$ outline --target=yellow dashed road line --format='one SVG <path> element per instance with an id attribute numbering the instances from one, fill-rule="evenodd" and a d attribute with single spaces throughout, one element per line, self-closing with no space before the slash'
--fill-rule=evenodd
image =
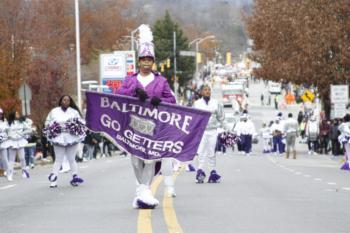
<path id="1" fill-rule="evenodd" d="M 174 198 L 165 196 L 167 195 L 164 192 L 163 205 L 163 211 L 166 224 L 168 228 L 168 232 L 171 233 L 183 233 L 183 231 L 177 219 L 175 210 L 173 204 L 173 200 Z M 184 168 L 182 168 L 180 172 L 176 172 L 173 176 L 174 180 L 175 181 L 177 177 Z"/>
<path id="2" fill-rule="evenodd" d="M 139 212 L 138 219 L 137 232 L 140 233 L 151 233 L 153 232 L 152 227 L 152 209 L 140 209 Z M 163 177 L 158 175 L 151 186 L 151 190 L 153 194 L 154 196 L 159 186 L 163 179 Z"/>

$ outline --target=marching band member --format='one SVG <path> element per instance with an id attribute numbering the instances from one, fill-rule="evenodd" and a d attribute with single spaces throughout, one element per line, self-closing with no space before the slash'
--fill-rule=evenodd
<path id="1" fill-rule="evenodd" d="M 263 142 L 263 153 L 270 153 L 271 151 L 271 139 L 272 137 L 270 129 L 265 122 L 263 125 L 261 129 L 260 130 L 261 135 Z"/>
<path id="2" fill-rule="evenodd" d="M 122 86 L 118 89 L 117 93 L 123 95 L 138 97 L 141 102 L 145 102 L 146 99 L 150 99 L 151 104 L 154 106 L 158 106 L 160 102 L 176 103 L 175 97 L 172 93 L 167 80 L 157 72 L 152 72 L 152 67 L 155 61 L 154 44 L 152 43 L 153 37 L 152 32 L 148 25 L 142 25 L 139 27 L 140 35 L 139 52 L 138 56 L 139 62 L 139 72 L 127 77 L 123 82 Z M 132 166 L 137 180 L 136 197 L 134 198 L 133 205 L 134 208 L 144 208 L 142 209 L 154 208 L 160 203 L 153 195 L 150 189 L 150 186 L 154 177 L 156 168 L 156 161 L 152 160 L 143 160 L 137 156 L 131 155 Z M 165 177 L 165 185 L 169 187 L 173 187 L 171 158 L 166 158 L 161 160 L 164 162 L 162 172 Z M 169 159 L 171 161 L 165 161 Z"/>
<path id="3" fill-rule="evenodd" d="M 253 136 L 257 135 L 256 134 L 256 132 L 254 124 L 249 118 L 247 113 L 244 113 L 241 117 L 241 121 L 237 123 L 237 124 L 234 130 L 237 135 L 240 136 L 241 149 L 245 154 L 249 156 L 251 153 L 252 148 L 252 144 Z"/>
<path id="4" fill-rule="evenodd" d="M 69 183 L 73 186 L 77 186 L 84 182 L 78 175 L 78 167 L 75 158 L 78 149 L 78 145 L 85 137 L 85 123 L 81 117 L 81 113 L 71 97 L 67 95 L 64 95 L 59 99 L 58 106 L 51 110 L 46 119 L 44 132 L 49 140 L 53 145 L 56 159 L 55 160 L 52 171 L 48 178 L 50 182 L 50 188 L 57 188 L 57 182 L 58 174 L 65 156 L 68 160 L 72 173 L 72 179 Z"/>
<path id="5" fill-rule="evenodd" d="M 216 156 L 215 151 L 217 136 L 218 135 L 217 128 L 223 124 L 224 117 L 223 108 L 221 104 L 218 101 L 211 97 L 211 88 L 207 85 L 202 85 L 200 90 L 202 98 L 201 98 L 194 102 L 194 108 L 205 110 L 211 112 L 211 115 L 198 149 L 198 158 L 199 164 L 196 176 L 197 183 L 203 183 L 206 176 L 204 169 L 205 163 L 208 158 L 209 165 L 211 172 L 208 181 L 210 183 L 216 183 L 220 182 L 221 177 L 216 171 Z"/>
<path id="6" fill-rule="evenodd" d="M 20 160 L 22 171 L 22 178 L 29 178 L 30 176 L 28 171 L 26 168 L 25 154 L 24 147 L 29 143 L 26 139 L 27 135 L 31 133 L 32 129 L 21 119 L 19 112 L 14 110 L 9 114 L 8 119 L 8 126 L 7 132 L 8 136 L 8 140 L 4 143 L 8 149 L 9 157 L 9 169 L 8 180 L 12 180 L 14 169 L 14 165 L 16 157 L 16 154 L 18 154 Z"/>
<path id="7" fill-rule="evenodd" d="M 349 164 L 350 154 L 350 114 L 346 114 L 343 119 L 343 122 L 339 125 L 338 129 L 341 133 L 339 137 L 339 141 L 342 145 L 343 144 L 345 151 L 345 161 L 341 168 L 341 169 L 346 170 L 350 170 Z"/>
<path id="8" fill-rule="evenodd" d="M 5 170 L 8 181 L 12 181 L 13 180 L 12 175 L 10 172 L 8 158 L 8 152 L 6 144 L 6 141 L 8 137 L 7 134 L 8 127 L 9 127 L 7 122 L 4 116 L 4 113 L 2 109 L 0 107 L 0 159 Z"/>

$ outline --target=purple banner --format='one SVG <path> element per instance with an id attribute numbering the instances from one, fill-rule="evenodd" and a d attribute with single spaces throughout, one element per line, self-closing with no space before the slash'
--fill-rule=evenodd
<path id="1" fill-rule="evenodd" d="M 191 161 L 197 152 L 198 147 L 210 116 L 210 112 L 200 110 L 166 103 L 162 103 L 157 107 L 152 106 L 149 101 L 142 103 L 137 98 L 120 95 L 115 95 L 93 92 L 86 92 L 87 106 L 86 122 L 88 127 L 93 131 L 104 132 L 120 146 L 129 153 L 145 160 L 152 160 L 167 157 L 172 157 L 182 161 Z"/>

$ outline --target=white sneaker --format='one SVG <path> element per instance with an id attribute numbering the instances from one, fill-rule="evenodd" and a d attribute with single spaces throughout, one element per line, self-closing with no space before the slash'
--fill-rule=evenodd
<path id="1" fill-rule="evenodd" d="M 50 182 L 50 188 L 57 188 L 57 183 L 55 180 L 54 182 Z"/>
<path id="2" fill-rule="evenodd" d="M 10 175 L 7 175 L 7 180 L 11 182 L 13 181 L 13 177 L 12 174 L 8 174 Z"/>
<path id="3" fill-rule="evenodd" d="M 308 153 L 310 156 L 312 152 L 310 151 L 308 151 Z"/>
<path id="4" fill-rule="evenodd" d="M 22 170 L 22 177 L 25 178 L 30 178 L 30 176 L 27 170 Z"/>

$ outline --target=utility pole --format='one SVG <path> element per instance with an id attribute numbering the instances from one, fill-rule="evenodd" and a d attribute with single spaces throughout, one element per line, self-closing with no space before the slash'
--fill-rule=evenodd
<path id="1" fill-rule="evenodd" d="M 82 106 L 81 87 L 81 79 L 80 52 L 80 34 L 79 15 L 79 4 L 78 0 L 75 0 L 75 21 L 76 39 L 76 59 L 77 77 L 77 94 L 78 104 L 77 102 L 78 108 L 82 110 Z"/>
<path id="2" fill-rule="evenodd" d="M 174 62 L 174 87 L 175 97 L 177 101 L 178 87 L 179 86 L 178 81 L 176 75 L 176 65 L 177 67 L 176 60 L 176 31 L 174 31 L 173 34 L 173 46 Z"/>

